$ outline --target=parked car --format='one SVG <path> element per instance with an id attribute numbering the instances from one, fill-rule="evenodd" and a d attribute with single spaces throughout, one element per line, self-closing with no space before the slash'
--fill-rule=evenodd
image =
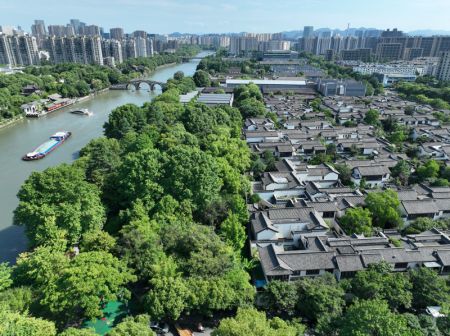
<path id="1" fill-rule="evenodd" d="M 158 334 L 161 335 L 168 333 L 169 329 L 169 327 L 167 323 L 160 322 L 156 322 L 152 321 L 151 323 L 150 321 L 150 328 Z"/>

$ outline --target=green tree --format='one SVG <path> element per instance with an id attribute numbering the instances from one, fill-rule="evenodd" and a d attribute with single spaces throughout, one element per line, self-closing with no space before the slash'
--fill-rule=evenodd
<path id="1" fill-rule="evenodd" d="M 405 233 L 410 234 L 416 234 L 433 229 L 434 228 L 445 230 L 448 230 L 450 227 L 450 221 L 448 220 L 434 220 L 430 218 L 424 217 L 419 217 L 407 227 L 404 229 Z"/>
<path id="2" fill-rule="evenodd" d="M 407 185 L 411 172 L 411 168 L 409 164 L 405 160 L 400 160 L 392 169 L 391 168 L 392 176 L 397 178 L 401 185 Z"/>
<path id="3" fill-rule="evenodd" d="M 295 314 L 296 306 L 298 300 L 297 287 L 293 284 L 288 282 L 282 281 L 270 281 L 262 295 L 264 307 L 266 307 L 270 313 L 281 316 L 285 315 L 288 316 L 292 316 Z"/>
<path id="4" fill-rule="evenodd" d="M 351 176 L 351 168 L 347 165 L 345 163 L 343 164 L 337 164 L 336 163 L 335 168 L 339 173 L 339 177 L 341 182 L 346 186 L 352 185 Z"/>
<path id="5" fill-rule="evenodd" d="M 364 209 L 360 207 L 352 208 L 346 211 L 344 216 L 340 218 L 340 224 L 346 233 L 350 235 L 354 233 L 359 234 L 363 234 L 367 237 L 372 235 L 372 231 L 373 231 L 371 214 L 368 209 Z"/>
<path id="6" fill-rule="evenodd" d="M 178 81 L 182 80 L 184 77 L 184 72 L 182 71 L 177 71 L 173 76 L 174 79 Z"/>
<path id="7" fill-rule="evenodd" d="M 165 277 L 155 277 L 150 282 L 152 289 L 148 292 L 144 298 L 145 304 L 144 302 L 145 308 L 152 318 L 159 320 L 164 319 L 177 320 L 180 316 L 186 306 L 186 299 L 188 295 L 188 289 L 183 279 L 178 276 Z"/>
<path id="8" fill-rule="evenodd" d="M 137 200 L 141 200 L 147 209 L 151 209 L 162 195 L 163 191 L 161 186 L 158 184 L 163 172 L 162 170 L 161 155 L 157 149 L 150 148 L 146 148 L 135 152 L 129 152 L 123 159 L 122 164 L 118 167 L 116 184 L 115 189 L 118 192 L 113 196 L 118 208 L 123 209 L 130 207 L 131 204 Z"/>
<path id="9" fill-rule="evenodd" d="M 109 138 L 113 138 L 120 139 L 124 137 L 126 133 L 133 131 L 140 132 L 146 124 L 146 117 L 144 111 L 139 107 L 133 104 L 127 104 L 116 108 L 110 114 L 108 120 L 104 125 L 104 129 L 105 135 Z"/>
<path id="10" fill-rule="evenodd" d="M 99 191 L 96 186 L 85 181 L 83 170 L 64 164 L 53 168 L 49 168 L 42 172 L 33 172 L 18 192 L 19 204 L 14 214 L 15 225 L 25 226 L 25 231 L 32 247 L 52 244 L 58 241 L 65 240 L 70 244 L 77 244 L 84 233 L 101 229 L 105 221 L 105 210 L 100 200 Z"/>
<path id="11" fill-rule="evenodd" d="M 84 329 L 79 329 L 72 327 L 69 328 L 64 330 L 59 336 L 94 336 L 99 335 L 92 329 L 88 329 L 82 328 Z"/>
<path id="12" fill-rule="evenodd" d="M 106 232 L 101 230 L 96 230 L 98 231 L 93 231 L 87 232 L 82 236 L 82 240 L 80 246 L 80 252 L 98 251 L 111 252 L 115 248 L 116 242 L 115 238 Z"/>
<path id="13" fill-rule="evenodd" d="M 444 278 L 440 277 L 434 270 L 423 267 L 411 270 L 409 274 L 410 274 L 411 281 L 413 286 L 412 290 L 413 296 L 413 307 L 417 309 L 423 309 L 429 306 L 441 306 L 450 302 L 450 289 Z"/>
<path id="14" fill-rule="evenodd" d="M 239 109 L 243 117 L 243 118 L 260 117 L 265 116 L 267 112 L 267 110 L 263 102 L 262 102 L 255 98 L 251 97 L 244 100 L 239 103 Z"/>
<path id="15" fill-rule="evenodd" d="M 350 306 L 344 315 L 338 319 L 337 328 L 337 334 L 344 336 L 380 335 L 387 336 L 417 336 L 421 335 L 420 332 L 414 330 L 408 327 L 406 319 L 401 315 L 392 313 L 389 309 L 388 305 L 385 301 L 379 300 L 356 301 L 352 306 Z"/>
<path id="16" fill-rule="evenodd" d="M 101 187 L 105 184 L 108 179 L 121 163 L 121 150 L 119 142 L 115 139 L 111 139 L 103 137 L 92 140 L 92 141 L 80 151 L 80 157 L 87 157 L 86 170 L 86 177 L 88 181 L 92 182 Z"/>
<path id="17" fill-rule="evenodd" d="M 396 192 L 390 189 L 380 192 L 373 192 L 369 193 L 365 200 L 366 207 L 372 214 L 373 225 L 383 228 L 389 228 L 400 227 L 402 224 L 402 222 L 399 211 L 400 201 L 398 200 L 398 196 Z"/>
<path id="18" fill-rule="evenodd" d="M 316 279 L 306 278 L 298 282 L 298 294 L 297 309 L 301 314 L 303 316 L 316 322 L 322 315 L 332 316 L 339 315 L 342 311 L 344 304 L 344 292 L 342 288 L 338 286 L 335 278 L 330 273 Z"/>
<path id="19" fill-rule="evenodd" d="M 186 146 L 179 146 L 168 151 L 163 169 L 165 173 L 162 183 L 164 190 L 178 200 L 190 199 L 199 214 L 203 213 L 215 201 L 219 198 L 219 193 L 223 183 L 218 174 L 217 163 L 211 155 L 207 154 L 196 148 L 190 148 Z"/>
<path id="20" fill-rule="evenodd" d="M 9 288 L 0 292 L 0 311 L 7 310 L 13 312 L 24 313 L 28 312 L 33 301 L 33 294 L 31 288 L 23 286 L 24 287 L 17 287 Z"/>
<path id="21" fill-rule="evenodd" d="M 398 309 L 402 307 L 407 308 L 411 308 L 412 297 L 411 288 L 412 290 L 412 285 L 407 276 L 402 273 L 392 273 L 392 267 L 383 261 L 382 263 L 369 265 L 368 269 L 357 273 L 351 282 L 351 292 L 361 299 L 377 299 L 386 300 L 392 309 Z"/>
<path id="22" fill-rule="evenodd" d="M 303 325 L 294 323 L 288 323 L 278 318 L 271 319 L 267 319 L 264 312 L 260 312 L 252 308 L 245 309 L 241 308 L 237 312 L 236 317 L 232 318 L 226 318 L 221 321 L 219 327 L 211 334 L 214 336 L 235 336 L 239 335 L 256 336 L 276 336 L 280 335 L 287 336 L 298 336 L 304 334 L 305 328 Z"/>
<path id="23" fill-rule="evenodd" d="M 0 335 L 29 336 L 56 336 L 56 329 L 54 323 L 52 322 L 37 318 L 25 316 L 18 313 L 3 311 L 0 310 Z"/>
<path id="24" fill-rule="evenodd" d="M 6 289 L 11 286 L 13 282 L 11 276 L 12 270 L 8 265 L 8 263 L 0 263 L 0 292 Z"/>
<path id="25" fill-rule="evenodd" d="M 428 178 L 435 178 L 438 176 L 440 168 L 439 164 L 434 160 L 432 159 L 427 161 L 424 165 L 419 166 L 416 171 L 417 174 L 420 180 L 422 181 Z"/>
<path id="26" fill-rule="evenodd" d="M 150 324 L 150 320 L 149 316 L 145 315 L 141 315 L 134 317 L 127 317 L 117 325 L 110 331 L 107 334 L 107 336 L 155 336 L 155 333 L 151 330 L 149 326 Z"/>
<path id="27" fill-rule="evenodd" d="M 209 87 L 211 84 L 210 78 L 208 73 L 202 70 L 197 70 L 194 74 L 193 78 L 195 83 L 197 87 Z"/>
<path id="28" fill-rule="evenodd" d="M 101 303 L 121 298 L 125 299 L 129 298 L 129 293 L 124 286 L 136 279 L 127 267 L 115 257 L 108 253 L 99 251 L 81 253 L 72 259 L 67 258 L 63 253 L 54 251 L 48 248 L 38 248 L 33 253 L 21 256 L 18 260 L 18 280 L 30 284 L 38 295 L 38 302 L 43 308 L 42 310 L 52 316 L 54 320 L 62 322 L 71 322 L 78 321 L 84 317 L 90 318 L 102 316 Z"/>
<path id="29" fill-rule="evenodd" d="M 245 228 L 243 224 L 240 221 L 238 216 L 229 211 L 228 216 L 222 223 L 220 227 L 220 234 L 229 245 L 233 247 L 237 251 L 241 251 L 245 244 L 246 238 L 247 238 Z"/>
<path id="30" fill-rule="evenodd" d="M 238 307 L 247 306 L 253 302 L 254 296 L 254 288 L 249 284 L 250 278 L 247 272 L 237 268 L 227 272 L 223 276 L 206 277 L 202 278 L 193 276 L 187 280 L 188 293 L 187 305 L 186 310 L 192 313 L 197 313 L 204 316 L 213 316 L 213 311 L 221 311 L 230 310 Z"/>
<path id="31" fill-rule="evenodd" d="M 378 111 L 373 109 L 369 109 L 366 113 L 364 119 L 365 122 L 370 125 L 374 126 L 378 126 L 380 122 L 379 119 L 379 113 Z"/>
<path id="32" fill-rule="evenodd" d="M 118 248 L 122 258 L 129 266 L 137 271 L 139 278 L 144 279 L 149 279 L 152 275 L 152 267 L 161 256 L 163 252 L 160 242 L 160 238 L 157 232 L 158 229 L 153 221 L 150 221 L 142 205 L 136 204 L 135 207 L 141 207 L 141 209 L 144 213 L 133 219 L 128 224 L 124 225 L 120 232 L 119 246 Z"/>

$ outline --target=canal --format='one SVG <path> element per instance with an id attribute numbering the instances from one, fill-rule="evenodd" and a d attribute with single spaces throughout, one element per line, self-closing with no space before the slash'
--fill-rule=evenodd
<path id="1" fill-rule="evenodd" d="M 103 135 L 103 124 L 107 121 L 109 113 L 118 106 L 128 103 L 133 103 L 139 106 L 161 93 L 158 86 L 154 92 L 148 92 L 147 88 L 137 91 L 108 91 L 85 101 L 37 119 L 27 119 L 0 130 L 0 262 L 5 261 L 13 262 L 18 254 L 26 249 L 27 242 L 21 227 L 13 226 L 12 219 L 14 210 L 18 205 L 17 193 L 23 183 L 32 172 L 41 171 L 49 167 L 64 163 L 69 163 L 77 158 L 79 150 L 91 140 Z M 22 161 L 21 157 L 45 141 L 54 133 L 61 130 L 71 131 L 73 135 L 69 140 L 43 160 L 27 162 Z M 149 79 L 163 82 L 172 77 L 175 72 L 182 71 L 188 76 L 193 75 L 199 60 L 193 60 L 189 62 L 160 68 L 151 75 Z M 93 116 L 88 117 L 67 113 L 74 108 L 79 109 L 86 108 L 94 112 Z M 202 52 L 199 56 L 204 58 L 209 52 Z"/>

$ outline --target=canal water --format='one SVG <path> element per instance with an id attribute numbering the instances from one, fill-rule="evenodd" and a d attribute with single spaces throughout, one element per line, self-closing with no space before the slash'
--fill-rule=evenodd
<path id="1" fill-rule="evenodd" d="M 17 194 L 22 184 L 33 171 L 41 171 L 49 167 L 64 163 L 69 163 L 77 158 L 79 150 L 91 140 L 103 135 L 103 124 L 107 121 L 109 113 L 115 108 L 126 103 L 133 103 L 139 106 L 151 100 L 161 92 L 158 85 L 154 92 L 149 92 L 146 85 L 144 90 L 132 91 L 108 91 L 85 101 L 60 110 L 38 119 L 27 119 L 0 130 L 0 262 L 5 261 L 13 262 L 19 253 L 25 250 L 27 243 L 23 232 L 23 228 L 12 225 L 13 212 L 18 203 Z M 55 132 L 64 130 L 71 131 L 73 135 L 59 148 L 42 160 L 27 162 L 22 161 L 21 157 L 32 150 L 45 141 Z M 187 75 L 193 75 L 199 60 L 193 60 L 189 62 L 161 68 L 154 72 L 148 79 L 164 82 L 172 77 L 175 72 L 182 71 Z M 70 110 L 84 108 L 94 111 L 94 115 L 90 117 L 70 114 Z M 208 52 L 202 52 L 199 57 L 207 56 Z"/>

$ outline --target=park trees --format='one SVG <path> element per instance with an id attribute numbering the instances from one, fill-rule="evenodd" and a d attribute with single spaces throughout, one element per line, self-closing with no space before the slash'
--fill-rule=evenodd
<path id="1" fill-rule="evenodd" d="M 63 164 L 54 168 L 49 168 L 43 172 L 32 173 L 20 190 L 18 194 L 20 202 L 14 214 L 15 225 L 23 225 L 31 246 L 47 245 L 61 241 L 65 241 L 69 244 L 75 244 L 80 241 L 82 234 L 91 231 L 100 230 L 103 226 L 105 219 L 105 211 L 100 199 L 98 187 L 87 182 L 83 171 L 76 167 Z"/>
<path id="2" fill-rule="evenodd" d="M 291 283 L 283 281 L 279 281 L 275 280 L 270 282 L 267 286 L 265 291 L 263 294 L 263 299 L 264 305 L 268 310 L 270 312 L 279 316 L 293 316 L 296 311 L 296 306 L 298 299 L 297 287 Z"/>
<path id="3" fill-rule="evenodd" d="M 295 323 L 287 323 L 279 318 L 269 319 L 268 320 L 264 312 L 260 312 L 251 308 L 242 308 L 237 311 L 235 318 L 227 318 L 222 320 L 219 326 L 212 334 L 214 336 L 233 336 L 237 335 L 260 336 L 274 336 L 278 335 L 289 336 L 294 336 L 303 335 L 305 328 L 303 325 Z"/>
<path id="4" fill-rule="evenodd" d="M 18 313 L 0 310 L 0 335 L 14 335 L 47 336 L 56 336 L 56 329 L 54 323 L 49 321 L 44 320 L 39 318 L 29 317 L 25 315 Z"/>
<path id="5" fill-rule="evenodd" d="M 370 264 L 368 269 L 357 273 L 351 282 L 351 292 L 361 299 L 381 299 L 387 301 L 389 305 L 392 309 L 405 308 L 411 307 L 412 297 L 412 285 L 408 277 L 401 273 L 393 273 L 390 265 L 386 263 Z"/>
<path id="6" fill-rule="evenodd" d="M 162 173 L 161 153 L 156 149 L 152 148 L 144 148 L 144 149 L 129 153 L 123 157 L 122 163 L 117 170 L 117 178 L 116 187 L 117 193 L 114 198 L 118 208 L 125 209 L 129 207 L 137 200 L 141 200 L 147 209 L 151 209 L 162 194 L 163 190 L 159 183 Z"/>
<path id="7" fill-rule="evenodd" d="M 117 107 L 113 110 L 109 116 L 108 121 L 104 125 L 105 135 L 110 138 L 120 139 L 124 137 L 126 133 L 133 131 L 139 132 L 145 126 L 146 122 L 146 117 L 144 111 L 139 107 L 133 104 L 128 104 Z"/>
<path id="8" fill-rule="evenodd" d="M 247 238 L 246 231 L 244 226 L 239 219 L 239 216 L 229 211 L 228 213 L 228 217 L 221 223 L 220 228 L 220 234 L 229 245 L 233 247 L 237 252 L 241 251 L 244 246 L 245 242 Z"/>
<path id="9" fill-rule="evenodd" d="M 86 168 L 85 168 L 87 180 L 96 184 L 101 188 L 120 164 L 121 160 L 121 150 L 120 145 L 117 139 L 101 137 L 93 140 L 85 147 L 80 152 L 80 156 L 87 158 Z"/>
<path id="10" fill-rule="evenodd" d="M 444 278 L 440 277 L 434 270 L 423 267 L 409 271 L 412 285 L 413 303 L 413 308 L 422 309 L 428 306 L 438 306 L 447 305 L 450 301 L 450 289 Z"/>
<path id="11" fill-rule="evenodd" d="M 192 148 L 185 146 L 180 146 L 168 150 L 165 156 L 163 168 L 164 174 L 161 183 L 166 193 L 170 193 L 176 200 L 191 199 L 197 213 L 201 213 L 206 210 L 213 202 L 219 198 L 219 193 L 222 186 L 222 181 L 218 175 L 217 164 L 213 157 L 197 148 Z"/>
<path id="12" fill-rule="evenodd" d="M 387 303 L 382 300 L 359 300 L 352 304 L 343 316 L 338 318 L 336 323 L 337 335 L 355 336 L 364 335 L 402 336 L 417 336 L 421 335 L 420 332 L 414 330 L 408 327 L 406 319 L 402 315 L 393 313 L 391 312 Z"/>
<path id="13" fill-rule="evenodd" d="M 85 317 L 91 318 L 101 316 L 101 303 L 120 298 L 127 298 L 129 294 L 124 285 L 136 280 L 124 263 L 108 253 L 100 251 L 82 253 L 71 259 L 62 253 L 46 247 L 39 247 L 33 253 L 22 255 L 18 260 L 17 273 L 19 282 L 31 286 L 38 296 L 37 301 L 43 314 L 51 316 L 53 320 L 61 322 L 77 321 Z"/>
<path id="14" fill-rule="evenodd" d="M 149 328 L 150 322 L 150 317 L 147 315 L 140 315 L 135 317 L 128 317 L 123 320 L 110 331 L 107 334 L 107 336 L 126 336 L 130 335 L 137 336 L 155 336 L 156 334 Z"/>
<path id="15" fill-rule="evenodd" d="M 298 295 L 297 308 L 301 315 L 311 320 L 316 321 L 323 315 L 332 316 L 339 315 L 342 311 L 344 304 L 344 292 L 342 288 L 338 286 L 335 278 L 331 274 L 327 274 L 316 279 L 308 278 L 302 279 L 298 284 Z"/>
<path id="16" fill-rule="evenodd" d="M 8 263 L 0 263 L 0 292 L 7 288 L 11 286 L 13 282 L 11 276 L 12 270 L 13 269 L 8 266 Z"/>
<path id="17" fill-rule="evenodd" d="M 196 86 L 199 87 L 207 87 L 211 86 L 211 81 L 209 75 L 206 71 L 201 70 L 197 70 L 194 75 L 193 78 Z"/>

